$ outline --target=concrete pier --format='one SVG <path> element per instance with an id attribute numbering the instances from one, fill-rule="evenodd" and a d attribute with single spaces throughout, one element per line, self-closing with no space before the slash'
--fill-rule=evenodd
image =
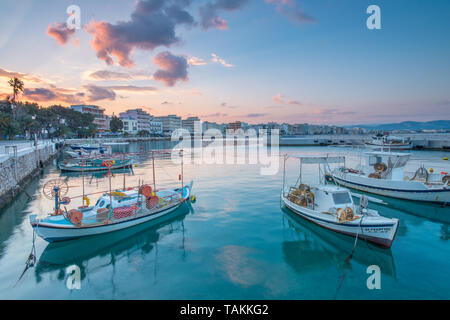
<path id="1" fill-rule="evenodd" d="M 341 145 L 363 146 L 364 144 L 372 139 L 372 135 L 316 135 L 294 136 L 280 136 L 280 146 L 318 146 Z M 419 150 L 450 150 L 450 133 L 445 134 L 395 134 L 395 136 L 410 137 L 412 142 L 412 148 Z"/>
<path id="2" fill-rule="evenodd" d="M 57 150 L 56 143 L 49 141 L 41 141 L 35 147 L 34 142 L 28 142 L 2 141 L 0 145 L 0 209 L 10 202 L 23 188 L 26 183 L 39 173 L 42 168 L 57 154 Z"/>

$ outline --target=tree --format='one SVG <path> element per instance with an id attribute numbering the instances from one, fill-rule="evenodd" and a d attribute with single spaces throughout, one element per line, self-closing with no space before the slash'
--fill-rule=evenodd
<path id="1" fill-rule="evenodd" d="M 136 134 L 140 137 L 147 137 L 149 135 L 149 131 L 145 130 L 141 130 Z"/>
<path id="2" fill-rule="evenodd" d="M 9 85 L 13 88 L 13 99 L 12 101 L 14 105 L 17 103 L 16 102 L 16 98 L 19 93 L 24 91 L 24 83 L 19 78 L 15 77 L 8 81 Z M 14 106 L 13 107 L 13 120 L 15 119 L 15 115 L 14 110 L 15 106 Z"/>
<path id="3" fill-rule="evenodd" d="M 110 130 L 115 133 L 122 130 L 123 128 L 123 124 L 122 120 L 117 117 L 118 116 L 113 115 L 110 121 Z"/>

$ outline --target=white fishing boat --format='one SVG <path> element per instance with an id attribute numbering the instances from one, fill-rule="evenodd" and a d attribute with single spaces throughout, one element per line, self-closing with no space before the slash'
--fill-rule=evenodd
<path id="1" fill-rule="evenodd" d="M 62 241 L 107 233 L 119 230 L 157 219 L 175 210 L 190 200 L 193 181 L 185 187 L 183 177 L 183 163 L 182 163 L 180 179 L 182 187 L 170 189 L 156 190 L 155 171 L 153 166 L 153 187 L 145 184 L 127 188 L 125 184 L 125 172 L 123 188 L 111 190 L 111 174 L 109 174 L 110 188 L 99 197 L 94 206 L 89 206 L 90 200 L 84 192 L 84 178 L 83 187 L 82 206 L 75 209 L 67 210 L 66 206 L 73 200 L 66 196 L 69 188 L 65 180 L 57 179 L 48 181 L 43 188 L 43 194 L 49 199 L 54 200 L 54 209 L 52 213 L 44 217 L 36 215 L 30 215 L 30 223 L 37 235 L 49 242 Z"/>
<path id="2" fill-rule="evenodd" d="M 421 201 L 442 204 L 450 204 L 450 176 L 447 170 L 445 171 L 432 172 L 421 165 L 415 172 L 406 172 L 405 168 L 410 158 L 410 153 L 399 153 L 376 151 L 364 153 L 364 162 L 356 168 L 349 168 L 344 165 L 329 172 L 330 177 L 338 184 L 342 186 L 362 191 L 384 196 L 408 200 Z"/>
<path id="3" fill-rule="evenodd" d="M 389 249 L 394 241 L 398 226 L 398 219 L 383 217 L 379 215 L 378 211 L 368 208 L 369 197 L 361 197 L 359 205 L 356 205 L 349 190 L 340 186 L 324 184 L 325 180 L 322 174 L 321 165 L 328 166 L 328 164 L 341 162 L 345 159 L 341 157 L 308 157 L 284 156 L 284 163 L 289 158 L 294 158 L 300 160 L 300 174 L 296 184 L 287 188 L 285 186 L 285 168 L 283 176 L 283 189 L 281 195 L 281 200 L 286 207 L 299 216 L 329 230 L 356 237 Z M 319 179 L 320 183 L 316 186 L 312 186 L 302 183 L 302 164 L 319 164 Z"/>
<path id="4" fill-rule="evenodd" d="M 412 143 L 410 138 L 406 137 L 400 137 L 394 136 L 387 134 L 378 134 L 373 137 L 371 141 L 365 143 L 366 147 L 377 149 L 381 149 L 381 151 L 391 151 L 408 150 L 412 148 Z"/>

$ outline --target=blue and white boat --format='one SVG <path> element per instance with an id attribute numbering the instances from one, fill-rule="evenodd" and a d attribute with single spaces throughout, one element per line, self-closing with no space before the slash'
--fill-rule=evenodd
<path id="1" fill-rule="evenodd" d="M 405 167 L 410 158 L 410 153 L 398 153 L 378 151 L 374 151 L 365 153 L 365 162 L 356 168 L 349 168 L 344 165 L 329 172 L 328 176 L 339 185 L 361 191 L 384 196 L 408 200 L 427 202 L 442 204 L 450 204 L 450 177 L 448 170 L 436 172 L 432 172 L 423 166 L 419 167 L 415 172 L 405 172 Z"/>
<path id="2" fill-rule="evenodd" d="M 285 171 L 283 175 L 283 189 L 281 195 L 281 200 L 286 207 L 297 215 L 324 228 L 340 233 L 362 239 L 366 241 L 371 242 L 385 248 L 390 248 L 394 240 L 398 227 L 399 220 L 395 218 L 388 218 L 380 216 L 378 211 L 368 208 L 369 197 L 362 197 L 358 206 L 353 201 L 352 195 L 348 189 L 339 186 L 320 183 L 316 186 L 312 186 L 302 183 L 301 170 L 303 163 L 314 164 L 319 164 L 319 176 L 321 181 L 321 175 L 320 164 L 327 165 L 330 163 L 342 162 L 342 159 L 338 157 L 305 157 L 289 156 L 300 160 L 300 174 L 297 185 L 285 188 Z M 285 161 L 289 158 L 285 155 Z"/>
<path id="3" fill-rule="evenodd" d="M 99 198 L 94 206 L 84 207 L 67 211 L 60 206 L 71 202 L 65 197 L 61 198 L 64 187 L 57 183 L 53 185 L 54 190 L 49 192 L 55 197 L 55 211 L 46 217 L 30 216 L 30 223 L 37 235 L 49 242 L 64 241 L 112 232 L 160 218 L 175 210 L 190 200 L 192 181 L 189 186 L 185 186 L 178 188 L 153 191 L 150 186 L 145 185 L 135 189 L 117 190 L 104 194 Z"/>
<path id="4" fill-rule="evenodd" d="M 104 171 L 117 169 L 129 167 L 133 165 L 133 160 L 129 157 L 118 157 L 114 158 L 106 157 L 99 157 L 97 158 L 83 158 L 71 160 L 67 160 L 59 162 L 58 165 L 61 171 L 66 171 L 79 172 L 86 171 L 84 172 L 93 171 Z M 110 162 L 110 167 L 108 167 L 108 162 Z"/>

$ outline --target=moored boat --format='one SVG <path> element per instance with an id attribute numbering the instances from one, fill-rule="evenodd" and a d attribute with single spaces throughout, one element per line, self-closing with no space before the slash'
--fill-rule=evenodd
<path id="1" fill-rule="evenodd" d="M 378 134 L 372 138 L 372 140 L 365 143 L 366 147 L 374 149 L 381 149 L 381 151 L 386 151 L 397 150 L 395 151 L 404 150 L 410 150 L 412 147 L 412 143 L 410 138 L 399 137 L 386 134 Z"/>
<path id="2" fill-rule="evenodd" d="M 36 215 L 30 215 L 30 223 L 37 235 L 49 242 L 70 240 L 95 235 L 107 233 L 119 230 L 157 219 L 177 209 L 184 203 L 189 201 L 192 187 L 192 182 L 191 185 L 180 188 L 161 190 L 153 192 L 150 186 L 141 186 L 140 191 L 135 189 L 129 190 L 117 190 L 102 195 L 98 200 L 94 206 L 69 210 L 65 212 L 58 206 L 55 213 L 44 218 L 40 218 Z M 56 195 L 59 191 L 58 190 L 53 192 Z M 57 202 L 65 199 L 60 200 L 56 198 Z"/>
<path id="3" fill-rule="evenodd" d="M 359 238 L 386 248 L 390 248 L 394 240 L 398 226 L 398 219 L 392 218 L 392 219 L 380 216 L 378 211 L 368 208 L 368 198 L 363 196 L 360 200 L 360 204 L 356 205 L 349 190 L 340 186 L 320 184 L 316 186 L 311 186 L 301 182 L 301 167 L 300 170 L 300 176 L 296 185 L 286 189 L 283 182 L 283 189 L 281 195 L 281 200 L 285 206 L 297 215 L 322 227 L 340 233 Z M 295 157 L 302 163 L 314 163 L 327 165 L 334 162 L 341 162 L 342 158 L 337 157 L 333 158 L 329 157 Z"/>
<path id="4" fill-rule="evenodd" d="M 111 169 L 116 169 L 128 167 L 132 166 L 133 162 L 131 158 L 127 157 L 118 157 L 114 158 L 110 157 L 102 157 L 94 158 L 86 157 L 88 158 L 83 158 L 71 160 L 67 160 L 59 162 L 58 165 L 61 171 L 74 171 L 78 172 L 85 171 L 106 171 L 110 168 Z"/>
<path id="5" fill-rule="evenodd" d="M 450 177 L 448 170 L 444 171 L 432 172 L 423 166 L 419 167 L 416 171 L 409 173 L 405 173 L 405 168 L 410 158 L 410 153 L 399 153 L 376 151 L 365 153 L 365 163 L 357 168 L 348 168 L 345 165 L 330 171 L 328 174 L 333 181 L 342 186 L 362 191 L 384 196 L 408 200 L 446 204 L 450 204 Z"/>

